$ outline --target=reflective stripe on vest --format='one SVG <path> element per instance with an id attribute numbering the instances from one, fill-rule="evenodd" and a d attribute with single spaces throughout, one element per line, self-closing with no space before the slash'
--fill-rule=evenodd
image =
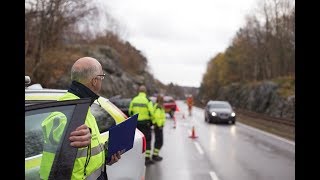
<path id="1" fill-rule="evenodd" d="M 87 152 L 88 148 L 79 148 L 77 154 L 77 158 L 84 157 L 88 156 L 87 155 Z M 98 154 L 102 151 L 101 150 L 100 146 L 96 146 L 96 147 L 91 148 L 91 156 L 93 156 Z"/>
<path id="2" fill-rule="evenodd" d="M 147 109 L 147 104 L 137 103 L 133 103 L 132 107 L 146 107 Z"/>

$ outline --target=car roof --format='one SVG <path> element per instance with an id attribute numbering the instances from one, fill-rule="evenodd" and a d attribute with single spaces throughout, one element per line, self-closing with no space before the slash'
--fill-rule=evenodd
<path id="1" fill-rule="evenodd" d="M 210 104 L 229 104 L 229 102 L 228 101 L 224 101 L 214 100 L 216 101 L 211 100 L 209 101 L 208 101 L 207 105 Z"/>
<path id="2" fill-rule="evenodd" d="M 25 89 L 25 100 L 28 101 L 36 100 L 40 102 L 46 100 L 58 100 L 60 96 L 61 96 L 67 92 L 67 90 L 59 89 Z M 100 107 L 102 105 L 104 109 L 106 109 L 109 114 L 114 118 L 117 124 L 121 122 L 127 118 L 127 116 L 118 108 L 120 107 L 115 106 L 109 99 L 102 96 L 100 96 L 99 99 L 101 98 L 105 100 L 104 102 L 98 102 L 97 99 L 94 103 L 99 105 L 100 103 Z"/>
<path id="3" fill-rule="evenodd" d="M 173 100 L 175 99 L 171 96 L 165 96 L 163 97 L 165 101 L 168 100 Z"/>

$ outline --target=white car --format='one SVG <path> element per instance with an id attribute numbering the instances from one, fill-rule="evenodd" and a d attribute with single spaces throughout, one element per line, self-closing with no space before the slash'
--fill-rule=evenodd
<path id="1" fill-rule="evenodd" d="M 86 114 L 86 110 L 89 106 L 89 102 L 85 99 L 66 101 L 56 101 L 60 96 L 64 94 L 67 90 L 47 89 L 43 89 L 39 83 L 25 88 L 25 179 L 40 179 L 39 174 L 40 163 L 41 165 L 43 138 L 42 133 L 41 124 L 45 117 L 50 113 L 57 110 L 66 114 L 69 123 L 64 130 L 66 135 L 78 125 L 83 124 Z M 117 180 L 144 180 L 145 176 L 145 158 L 146 142 L 145 137 L 142 132 L 136 129 L 135 134 L 133 148 L 121 155 L 121 159 L 116 163 L 110 166 L 107 165 L 107 169 L 108 179 Z M 112 126 L 118 124 L 126 119 L 128 117 L 106 98 L 101 97 L 91 105 L 91 110 L 97 121 L 98 126 L 104 141 L 108 140 L 108 129 Z M 50 173 L 55 175 L 55 177 L 66 178 L 63 176 L 69 176 L 71 172 L 68 168 L 62 168 L 62 164 L 65 166 L 72 164 L 75 156 L 70 156 L 70 153 L 77 153 L 72 151 L 73 148 L 66 143 L 62 143 L 63 141 L 67 141 L 67 136 L 65 136 L 60 146 L 60 149 L 55 152 L 60 153 L 56 161 L 53 165 Z M 68 152 L 66 157 L 63 152 Z"/>

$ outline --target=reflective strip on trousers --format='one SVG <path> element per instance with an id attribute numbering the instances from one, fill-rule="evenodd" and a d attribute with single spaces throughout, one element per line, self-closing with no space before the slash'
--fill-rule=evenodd
<path id="1" fill-rule="evenodd" d="M 158 155 L 160 150 L 156 148 L 155 147 L 153 155 Z"/>
<path id="2" fill-rule="evenodd" d="M 146 152 L 145 156 L 147 157 L 151 157 L 151 151 L 150 150 L 146 150 Z"/>
<path id="3" fill-rule="evenodd" d="M 104 168 L 105 164 L 104 164 L 101 166 L 91 174 L 85 178 L 87 179 L 85 180 L 95 180 L 100 176 L 102 172 L 105 173 L 107 172 L 104 172 Z"/>

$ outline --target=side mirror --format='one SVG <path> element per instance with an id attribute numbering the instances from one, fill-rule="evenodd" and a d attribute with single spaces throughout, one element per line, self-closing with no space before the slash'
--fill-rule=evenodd
<path id="1" fill-rule="evenodd" d="M 25 76 L 25 85 L 27 85 L 31 83 L 31 80 L 29 76 Z"/>

